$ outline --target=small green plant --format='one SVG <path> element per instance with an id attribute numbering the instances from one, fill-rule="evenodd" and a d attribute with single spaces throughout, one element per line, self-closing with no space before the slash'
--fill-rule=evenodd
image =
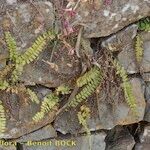
<path id="1" fill-rule="evenodd" d="M 4 131 L 5 133 L 6 127 L 6 121 L 5 112 L 4 108 L 2 104 L 2 101 L 0 101 L 0 136 L 3 136 Z"/>
<path id="2" fill-rule="evenodd" d="M 35 95 L 37 94 L 30 89 L 28 88 L 27 87 L 26 91 L 29 95 L 32 102 L 36 102 L 34 103 L 39 104 L 40 102 L 37 95 Z"/>
<path id="3" fill-rule="evenodd" d="M 149 32 L 150 30 L 150 17 L 148 17 L 144 19 L 139 21 L 138 24 L 139 31 L 140 30 Z"/>
<path id="4" fill-rule="evenodd" d="M 142 60 L 144 51 L 143 46 L 143 42 L 142 38 L 138 35 L 136 37 L 135 50 L 136 59 L 139 64 Z"/>
<path id="5" fill-rule="evenodd" d="M 62 95 L 69 94 L 71 93 L 70 88 L 66 85 L 59 85 L 61 86 L 57 87 L 56 92 L 57 95 L 62 94 Z"/>
<path id="6" fill-rule="evenodd" d="M 83 105 L 80 107 L 80 110 L 77 115 L 78 117 L 79 122 L 84 128 L 89 138 L 90 148 L 88 149 L 91 149 L 91 133 L 89 128 L 88 127 L 87 122 L 90 117 L 90 110 L 87 106 Z"/>
<path id="7" fill-rule="evenodd" d="M 116 74 L 117 74 L 121 77 L 123 84 L 122 82 L 122 86 L 124 91 L 125 98 L 127 102 L 127 103 L 133 112 L 137 115 L 137 107 L 135 98 L 132 91 L 132 87 L 128 79 L 127 74 L 125 70 L 119 63 L 116 59 L 115 59 L 113 63 L 113 64 L 117 71 Z"/>
<path id="8" fill-rule="evenodd" d="M 94 93 L 94 92 L 99 85 L 101 81 L 102 77 L 102 74 L 100 70 L 97 66 L 94 66 L 91 70 L 86 73 L 81 77 L 79 77 L 79 79 L 77 81 L 77 85 L 78 87 L 82 87 L 81 91 L 68 103 L 68 107 L 75 107 L 83 101 L 85 100 Z"/>
<path id="9" fill-rule="evenodd" d="M 55 106 L 58 104 L 59 99 L 60 98 L 53 93 L 51 93 L 47 95 L 44 99 L 42 103 L 40 111 L 36 113 L 34 117 L 33 118 L 34 121 L 37 122 L 44 118 L 45 115 L 51 111 L 54 107 Z"/>

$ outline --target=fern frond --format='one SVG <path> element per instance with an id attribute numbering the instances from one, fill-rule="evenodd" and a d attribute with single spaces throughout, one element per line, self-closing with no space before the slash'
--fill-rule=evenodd
<path id="1" fill-rule="evenodd" d="M 50 112 L 57 103 L 58 103 L 59 99 L 55 94 L 51 93 L 52 94 L 48 94 L 44 99 L 41 106 L 40 112 L 36 113 L 36 114 L 33 118 L 34 121 L 37 122 L 42 119 L 44 118 L 42 117 L 44 117 L 46 113 Z"/>
<path id="2" fill-rule="evenodd" d="M 144 53 L 143 42 L 142 38 L 138 35 L 136 37 L 135 50 L 136 59 L 138 63 L 140 63 L 142 59 Z"/>
<path id="3" fill-rule="evenodd" d="M 138 26 L 139 30 L 149 31 L 148 32 L 150 31 L 150 18 L 148 17 L 143 20 L 141 20 L 138 22 Z"/>
<path id="4" fill-rule="evenodd" d="M 98 67 L 93 66 L 95 67 L 91 68 L 91 70 L 86 73 L 82 76 L 77 79 L 77 86 L 80 87 L 81 87 L 87 84 L 96 78 L 99 74 L 99 69 L 96 68 Z"/>
<path id="5" fill-rule="evenodd" d="M 63 95 L 71 93 L 70 88 L 68 86 L 64 85 L 59 85 L 61 86 L 57 87 L 56 92 L 57 95 L 62 94 Z"/>
<path id="6" fill-rule="evenodd" d="M 11 61 L 16 62 L 16 60 L 17 60 L 19 55 L 17 51 L 16 40 L 11 36 L 10 32 L 5 32 L 5 37 L 7 45 L 9 50 L 9 54 L 10 60 L 13 60 Z"/>
<path id="7" fill-rule="evenodd" d="M 4 108 L 2 104 L 2 101 L 0 101 L 0 136 L 4 136 L 3 135 L 6 129 L 6 119 L 5 112 Z"/>
<path id="8" fill-rule="evenodd" d="M 22 74 L 24 65 L 28 64 L 32 62 L 39 56 L 40 52 L 42 52 L 44 48 L 47 44 L 48 39 L 49 40 L 53 40 L 55 37 L 54 33 L 53 33 L 49 31 L 47 32 L 46 32 L 37 38 L 35 42 L 33 43 L 31 47 L 26 50 L 26 52 L 16 59 L 15 69 L 14 70 L 12 74 L 12 81 L 15 82 L 18 80 L 20 75 Z"/>
<path id="9" fill-rule="evenodd" d="M 1 81 L 0 82 L 0 90 L 5 90 L 10 86 L 8 82 L 5 80 Z"/>
<path id="10" fill-rule="evenodd" d="M 90 109 L 86 106 L 82 105 L 80 108 L 80 110 L 77 115 L 78 117 L 79 122 L 85 129 L 88 135 L 90 135 L 90 131 L 87 124 L 87 121 L 90 117 Z"/>
<path id="11" fill-rule="evenodd" d="M 53 35 L 52 32 L 48 31 L 49 32 L 46 32 L 37 38 L 35 42 L 33 43 L 31 47 L 27 49 L 25 53 L 22 55 L 21 56 L 18 60 L 17 58 L 17 63 L 19 64 L 23 64 L 23 65 L 31 63 L 33 61 L 39 56 L 40 52 L 42 52 L 44 48 L 47 44 L 48 39 L 49 40 L 53 40 L 55 37 L 54 33 Z"/>
<path id="12" fill-rule="evenodd" d="M 116 59 L 115 59 L 113 63 L 113 64 L 117 71 L 116 74 L 117 74 L 122 78 L 123 86 L 124 93 L 126 101 L 129 106 L 133 112 L 137 115 L 137 107 L 135 98 L 132 91 L 132 87 L 128 79 L 127 74 L 125 70 L 119 63 Z"/>
<path id="13" fill-rule="evenodd" d="M 91 96 L 96 89 L 100 83 L 102 78 L 102 75 L 100 69 L 97 67 L 94 68 L 89 71 L 91 73 L 84 73 L 87 74 L 82 76 L 86 78 L 83 78 L 83 82 L 81 81 L 83 83 L 79 84 L 81 83 L 77 82 L 77 85 L 81 86 L 81 85 L 85 85 L 79 93 L 68 103 L 68 107 L 75 107 L 83 101 L 87 99 L 90 95 Z M 80 80 L 77 80 L 80 81 L 81 79 L 80 77 Z M 92 70 L 93 72 L 90 71 Z M 87 76 L 89 75 L 90 77 Z"/>
<path id="14" fill-rule="evenodd" d="M 32 102 L 36 102 L 34 103 L 39 104 L 40 102 L 37 95 L 35 95 L 37 94 L 30 89 L 28 88 L 27 87 L 26 91 L 29 95 Z"/>

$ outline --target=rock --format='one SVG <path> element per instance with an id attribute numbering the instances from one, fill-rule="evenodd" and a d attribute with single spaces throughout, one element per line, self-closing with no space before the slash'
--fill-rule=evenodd
<path id="1" fill-rule="evenodd" d="M 108 95 L 112 97 L 110 101 L 108 101 L 105 90 L 100 91 L 100 94 L 97 95 L 98 100 L 97 98 L 96 100 L 96 95 L 93 95 L 90 97 L 85 105 L 89 107 L 91 112 L 91 117 L 88 121 L 87 119 L 88 124 L 88 128 L 92 131 L 95 131 L 101 129 L 112 129 L 114 126 L 119 125 L 125 125 L 134 123 L 143 120 L 145 109 L 144 89 L 142 80 L 139 78 L 131 78 L 130 80 L 135 98 L 137 103 L 138 119 L 131 110 L 124 98 L 122 94 L 119 93 L 120 89 L 120 87 L 119 87 L 119 91 L 111 86 L 111 89 L 110 89 L 113 94 L 114 95 Z M 69 133 L 75 134 L 79 132 L 85 132 L 85 129 L 81 127 L 77 119 L 77 112 L 79 111 L 79 107 L 75 108 L 77 109 L 72 109 L 66 112 L 65 111 L 57 117 L 54 123 L 54 128 L 58 131 L 64 134 Z"/>
<path id="2" fill-rule="evenodd" d="M 47 125 L 47 126 L 42 128 L 38 130 L 33 132 L 26 135 L 24 135 L 16 141 L 20 143 L 21 142 L 34 141 L 38 141 L 51 138 L 57 137 L 57 133 L 56 132 L 52 126 L 53 125 Z"/>
<path id="3" fill-rule="evenodd" d="M 144 128 L 144 130 L 140 133 L 139 137 L 140 141 L 140 143 L 143 143 L 150 144 L 150 125 L 146 125 Z"/>
<path id="4" fill-rule="evenodd" d="M 75 134 L 81 132 L 85 132 L 84 126 L 83 128 L 79 123 L 77 115 L 78 111 L 80 111 L 80 106 L 77 106 L 76 109 L 70 109 L 67 111 L 62 112 L 62 113 L 57 116 L 54 122 L 54 126 L 55 130 L 56 130 L 62 133 L 63 134 L 72 133 L 70 134 Z M 91 131 L 95 131 L 101 128 L 99 125 L 99 116 L 97 108 L 97 104 L 95 98 L 96 95 L 92 95 L 92 96 L 88 98 L 88 100 L 85 104 L 89 109 L 90 107 L 90 112 L 91 116 L 90 119 L 87 120 L 88 127 L 90 130 Z"/>
<path id="5" fill-rule="evenodd" d="M 10 145 L 12 146 L 2 146 L 1 144 L 0 149 L 1 150 L 17 150 L 16 146 Z"/>
<path id="6" fill-rule="evenodd" d="M 134 39 L 137 33 L 137 25 L 132 25 L 119 32 L 114 35 L 110 36 L 109 38 L 102 42 L 102 47 L 107 48 L 109 50 L 114 52 L 119 51 L 118 58 L 118 59 L 120 63 L 126 70 L 129 74 L 131 74 L 138 73 L 139 71 L 135 58 L 135 43 Z"/>
<path id="7" fill-rule="evenodd" d="M 150 82 L 146 82 L 145 95 L 146 103 L 146 107 L 145 111 L 144 120 L 150 122 Z"/>
<path id="8" fill-rule="evenodd" d="M 144 73 L 143 72 L 142 77 L 144 80 L 145 81 L 150 81 L 150 73 Z"/>
<path id="9" fill-rule="evenodd" d="M 99 122 L 101 128 L 110 129 L 117 125 L 125 125 L 130 124 L 143 120 L 145 108 L 145 102 L 143 88 L 142 84 L 141 79 L 137 78 L 133 78 L 130 80 L 132 87 L 133 92 L 137 104 L 138 118 L 134 115 L 124 99 L 124 98 L 119 96 L 119 95 L 120 94 L 115 92 L 117 90 L 113 89 L 115 93 L 112 98 L 112 102 L 107 102 L 105 98 L 106 96 L 106 91 L 100 92 L 98 100 L 98 108 L 100 121 Z"/>
<path id="10" fill-rule="evenodd" d="M 135 22 L 140 19 L 148 16 L 150 12 L 150 2 L 146 0 L 145 1 L 137 0 L 132 1 L 128 0 L 112 1 L 112 4 L 108 5 L 106 5 L 102 2 L 98 0 L 93 1 L 95 2 L 90 2 L 86 0 L 85 1 L 81 1 L 79 6 L 77 8 L 77 12 L 76 19 L 74 19 L 72 24 L 77 25 L 82 25 L 85 27 L 84 30 L 84 36 L 88 38 L 97 37 L 102 37 L 107 36 L 120 30 L 132 23 Z M 142 9 L 140 8 L 144 8 L 144 10 Z"/>
<path id="11" fill-rule="evenodd" d="M 115 128 L 108 132 L 108 134 L 105 140 L 106 142 L 106 149 L 104 150 L 132 150 L 134 146 L 135 142 L 134 139 L 127 129 L 120 126 L 116 126 Z"/>
<path id="12" fill-rule="evenodd" d="M 134 150 L 149 150 L 150 144 L 137 143 L 135 146 Z"/>
<path id="13" fill-rule="evenodd" d="M 135 146 L 135 150 L 149 150 L 150 144 L 150 126 L 148 125 L 147 124 L 144 128 L 144 129 L 139 135 L 139 144 L 138 142 Z"/>
<path id="14" fill-rule="evenodd" d="M 140 67 L 141 72 L 144 73 L 150 72 L 150 60 L 149 62 L 150 58 L 150 32 L 146 32 L 148 33 L 142 33 L 142 35 L 141 35 L 143 38 L 143 44 L 144 52 L 142 61 Z"/>
<path id="15" fill-rule="evenodd" d="M 87 136 L 83 136 L 79 137 L 66 139 L 61 140 L 64 141 L 61 143 L 65 144 L 65 142 L 70 141 L 71 146 L 59 146 L 60 139 L 56 140 L 51 140 L 51 144 L 48 146 L 31 146 L 23 145 L 23 150 L 54 150 L 59 148 L 59 150 L 88 150 L 90 145 L 89 137 Z M 100 132 L 100 133 L 92 135 L 91 134 L 91 138 L 90 136 L 92 150 L 105 150 L 105 145 L 106 145 L 104 141 L 104 140 L 106 136 L 106 134 L 104 132 Z M 46 142 L 44 141 L 43 141 L 41 142 Z"/>
<path id="16" fill-rule="evenodd" d="M 40 104 L 36 104 L 35 102 L 32 102 L 29 96 L 21 85 L 20 87 L 19 85 L 18 90 L 19 90 L 17 94 L 11 91 L 12 90 L 5 92 L 7 91 L 0 91 L 0 96 L 3 103 L 4 109 L 5 107 L 6 125 L 6 130 L 4 134 L 5 135 L 0 135 L 0 138 L 9 139 L 15 139 L 28 134 L 52 122 L 57 109 L 57 107 L 54 107 L 54 110 L 53 110 L 46 115 L 45 116 L 43 119 L 38 122 L 34 122 L 32 118 L 33 118 L 36 113 L 40 110 L 41 103 L 45 95 L 43 94 L 47 94 L 51 93 L 51 90 L 48 90 L 44 88 L 38 88 L 38 91 L 36 88 L 32 88 L 37 94 L 38 97 L 40 101 Z M 34 136 L 36 133 L 32 134 L 28 135 L 34 137 Z M 47 133 L 48 134 L 44 136 L 47 136 L 51 134 L 49 132 L 49 134 Z M 50 135 L 53 136 L 54 134 Z M 43 137 L 38 137 L 41 138 Z"/>

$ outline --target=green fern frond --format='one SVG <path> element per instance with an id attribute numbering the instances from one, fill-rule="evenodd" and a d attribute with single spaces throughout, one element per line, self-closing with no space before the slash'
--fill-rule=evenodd
<path id="1" fill-rule="evenodd" d="M 87 84 L 93 80 L 98 76 L 99 76 L 99 69 L 96 68 L 98 67 L 92 67 L 94 68 L 90 68 L 92 69 L 86 73 L 82 76 L 77 79 L 77 86 L 80 87 L 81 87 Z"/>
<path id="2" fill-rule="evenodd" d="M 88 74 L 88 72 L 80 78 L 79 79 L 77 83 L 78 86 L 84 85 L 86 86 L 83 86 L 82 90 L 68 103 L 68 107 L 75 107 L 83 101 L 87 99 L 88 97 L 92 95 L 100 83 L 102 78 L 102 75 L 100 69 L 97 67 L 92 68 L 89 72 Z M 79 82 L 81 79 L 82 77 L 81 85 Z M 89 75 L 90 77 L 87 76 Z"/>
<path id="3" fill-rule="evenodd" d="M 141 20 L 138 22 L 138 26 L 139 30 L 149 31 L 148 32 L 150 31 L 150 18 L 148 17 L 143 20 Z"/>
<path id="4" fill-rule="evenodd" d="M 4 136 L 3 135 L 6 129 L 6 119 L 5 112 L 4 108 L 2 104 L 2 101 L 0 101 L 0 136 Z"/>
<path id="5" fill-rule="evenodd" d="M 52 94 L 48 94 L 44 99 L 41 106 L 40 112 L 36 113 L 36 114 L 33 118 L 34 121 L 37 122 L 42 119 L 44 119 L 42 118 L 46 115 L 45 114 L 51 111 L 56 104 L 57 106 L 57 104 L 59 100 L 59 99 L 55 94 L 51 93 Z"/>
<path id="6" fill-rule="evenodd" d="M 137 115 L 137 107 L 135 98 L 132 91 L 132 87 L 128 79 L 127 74 L 125 70 L 119 63 L 116 59 L 115 59 L 113 63 L 115 68 L 116 68 L 117 72 L 115 73 L 117 74 L 122 78 L 123 84 L 123 88 L 126 101 L 129 106 L 133 112 Z"/>
<path id="7" fill-rule="evenodd" d="M 9 54 L 10 60 L 13 60 L 11 61 L 16 62 L 16 60 L 17 60 L 19 55 L 18 54 L 17 50 L 16 41 L 11 35 L 10 32 L 5 32 L 5 37 L 7 45 L 9 50 Z"/>
<path id="8" fill-rule="evenodd" d="M 18 60 L 17 58 L 17 63 L 19 64 L 23 64 L 23 65 L 31 63 L 33 61 L 39 56 L 40 52 L 42 52 L 44 48 L 47 44 L 48 39 L 49 40 L 53 40 L 55 37 L 55 35 L 51 32 L 49 31 L 45 33 L 38 37 L 31 47 L 27 49 L 25 53 L 22 55 L 21 56 Z"/>
<path id="9" fill-rule="evenodd" d="M 10 86 L 8 82 L 5 80 L 1 81 L 0 82 L 0 90 L 5 90 Z"/>
<path id="10" fill-rule="evenodd" d="M 138 63 L 140 63 L 142 59 L 144 53 L 143 42 L 142 38 L 138 35 L 136 37 L 135 50 L 136 59 Z"/>
<path id="11" fill-rule="evenodd" d="M 68 86 L 64 85 L 59 85 L 61 86 L 57 87 L 56 92 L 57 95 L 62 94 L 63 95 L 71 93 L 70 88 Z"/>
<path id="12" fill-rule="evenodd" d="M 88 135 L 90 135 L 90 131 L 87 125 L 87 121 L 90 117 L 90 109 L 86 106 L 82 105 L 80 108 L 80 110 L 77 115 L 78 117 L 79 122 L 85 129 Z"/>
<path id="13" fill-rule="evenodd" d="M 40 102 L 37 95 L 35 95 L 37 94 L 30 89 L 28 88 L 27 87 L 26 91 L 29 95 L 32 102 L 36 102 L 34 103 L 39 104 Z"/>
<path id="14" fill-rule="evenodd" d="M 43 50 L 46 45 L 47 45 L 47 41 L 49 40 L 53 40 L 55 38 L 55 34 L 50 31 L 49 31 L 47 32 L 46 32 L 37 38 L 37 39 L 30 48 L 27 49 L 25 53 L 19 56 L 16 60 L 15 68 L 12 74 L 12 82 L 16 82 L 19 78 L 19 77 L 22 73 L 23 72 L 23 68 L 25 65 L 30 63 L 34 61 L 39 55 Z"/>

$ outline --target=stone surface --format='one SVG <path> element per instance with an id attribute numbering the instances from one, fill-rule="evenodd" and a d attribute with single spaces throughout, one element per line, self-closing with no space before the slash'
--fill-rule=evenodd
<path id="1" fill-rule="evenodd" d="M 145 32 L 147 33 L 143 33 L 141 36 L 143 37 L 143 44 L 144 52 L 142 61 L 140 67 L 141 72 L 145 72 L 143 73 L 148 72 L 150 72 L 150 32 Z"/>
<path id="2" fill-rule="evenodd" d="M 138 67 L 136 63 L 135 56 L 135 43 L 134 39 L 137 33 L 137 25 L 132 25 L 119 32 L 114 35 L 110 36 L 109 38 L 102 42 L 102 47 L 107 48 L 109 50 L 114 52 L 117 51 L 119 52 L 118 57 L 118 59 L 120 63 L 126 70 L 129 74 L 131 74 L 139 72 Z"/>
<path id="3" fill-rule="evenodd" d="M 40 109 L 41 103 L 45 95 L 50 93 L 52 91 L 41 87 L 41 88 L 35 88 L 31 89 L 34 90 L 37 94 L 39 98 L 40 102 L 40 104 L 36 104 L 36 103 L 31 101 L 31 100 L 23 88 L 21 86 L 17 89 L 19 89 L 18 94 L 14 93 L 11 92 L 13 91 L 1 91 L 0 94 L 1 99 L 3 103 L 3 105 L 6 111 L 6 131 L 3 136 L 1 135 L 0 134 L 0 138 L 10 139 L 18 138 L 23 135 L 30 133 L 40 128 L 53 121 L 53 118 L 56 112 L 56 108 L 46 115 L 44 119 L 38 122 L 37 123 L 33 121 L 33 117 Z"/>
<path id="4" fill-rule="evenodd" d="M 137 143 L 135 146 L 134 150 L 149 150 L 150 146 L 150 144 Z"/>
<path id="5" fill-rule="evenodd" d="M 53 138 L 57 137 L 57 133 L 56 132 L 52 126 L 53 125 L 47 125 L 47 126 L 40 129 L 36 131 L 23 136 L 16 141 L 20 143 L 21 142 L 34 141 L 38 141 L 46 139 Z"/>
<path id="6" fill-rule="evenodd" d="M 141 121 L 144 118 L 145 106 L 146 105 L 144 97 L 144 86 L 142 80 L 139 78 L 131 78 L 130 82 L 131 82 L 133 93 L 135 97 L 137 105 L 138 117 L 138 118 L 135 116 L 127 104 L 123 96 L 118 93 L 117 89 L 111 88 L 112 92 L 114 93 L 111 98 L 111 101 L 108 101 L 107 98 L 106 91 L 102 90 L 98 96 L 97 97 L 98 98 L 96 103 L 96 96 L 97 95 L 94 95 L 89 98 L 87 103 L 84 103 L 90 108 L 91 112 L 91 117 L 88 121 L 88 126 L 91 131 L 94 131 L 100 129 L 110 129 L 117 125 L 125 125 L 130 124 Z M 57 117 L 54 124 L 55 129 L 63 134 L 70 133 L 74 134 L 78 132 L 85 132 L 84 128 L 82 128 L 77 120 L 77 114 L 78 108 L 65 112 L 64 112 Z"/>
<path id="7" fill-rule="evenodd" d="M 6 5 L 6 7 L 3 12 L 0 16 L 0 44 L 0 59 L 0 68 L 2 68 L 6 65 L 6 61 L 9 56 L 4 37 L 3 33 L 8 30 L 9 30 L 14 37 L 17 42 L 18 50 L 20 53 L 24 53 L 28 47 L 30 47 L 35 40 L 38 35 L 42 33 L 48 29 L 52 28 L 55 20 L 54 11 L 52 3 L 44 1 L 45 2 L 25 3 L 19 3 L 9 6 Z M 69 79 L 74 77 L 80 73 L 80 63 L 75 55 L 69 55 L 68 49 L 62 45 L 57 44 L 57 47 L 54 53 L 52 52 L 53 46 L 52 42 L 51 45 L 40 54 L 38 59 L 28 65 L 25 66 L 23 73 L 20 79 L 23 82 L 27 85 L 31 85 L 40 84 L 51 87 L 55 87 L 65 82 L 68 82 Z"/>
<path id="8" fill-rule="evenodd" d="M 0 146 L 0 150 L 17 150 L 16 146 Z"/>
<path id="9" fill-rule="evenodd" d="M 128 0 L 112 1 L 111 5 L 106 5 L 102 2 L 99 0 L 92 1 L 84 0 L 85 1 L 81 1 L 79 7 L 77 7 L 77 14 L 76 18 L 72 24 L 80 24 L 84 26 L 85 27 L 84 36 L 89 38 L 94 37 L 100 37 L 107 36 L 123 28 L 136 21 L 149 15 L 150 13 L 150 4 L 149 0 L 143 0 L 145 1 L 137 0 L 132 0 L 134 1 Z M 140 8 L 144 8 L 144 10 L 142 9 Z"/>
<path id="10" fill-rule="evenodd" d="M 139 144 L 138 142 L 135 146 L 135 150 L 149 150 L 150 144 L 150 126 L 148 125 L 147 124 L 144 128 L 144 129 L 139 135 Z"/>
<path id="11" fill-rule="evenodd" d="M 134 139 L 127 129 L 120 126 L 118 126 L 116 127 L 110 131 L 109 132 L 105 140 L 106 142 L 106 149 L 104 150 L 132 150 L 134 146 L 135 142 Z"/>
<path id="12" fill-rule="evenodd" d="M 144 120 L 150 122 L 150 82 L 146 82 L 145 95 L 146 102 L 146 106 L 145 113 Z"/>
<path id="13" fill-rule="evenodd" d="M 104 93 L 100 93 L 98 101 L 98 108 L 100 121 L 99 123 L 101 126 L 101 128 L 109 129 L 117 125 L 121 125 L 130 124 L 143 120 L 145 108 L 145 104 L 144 93 L 142 84 L 141 79 L 137 78 L 132 78 L 130 81 L 132 86 L 133 94 L 134 94 L 137 105 L 138 116 L 138 120 L 136 117 L 132 112 L 131 110 L 124 99 L 118 96 L 120 95 L 116 93 L 112 98 L 113 99 L 118 103 L 114 103 L 112 106 L 106 101 L 105 97 L 106 95 L 104 90 Z"/>
<path id="14" fill-rule="evenodd" d="M 81 136 L 81 137 L 65 139 L 62 140 L 65 141 L 69 141 L 67 140 L 73 141 L 72 146 L 58 146 L 57 141 L 59 140 L 51 140 L 52 144 L 49 146 L 31 146 L 23 145 L 23 150 L 57 150 L 55 149 L 64 150 L 88 150 L 90 145 L 89 144 L 89 137 L 87 136 Z M 100 133 L 93 135 L 92 134 L 90 138 L 91 140 L 91 144 L 92 150 L 105 150 L 105 148 L 106 144 L 105 144 L 104 140 L 106 136 L 107 135 L 103 132 L 100 132 Z"/>

